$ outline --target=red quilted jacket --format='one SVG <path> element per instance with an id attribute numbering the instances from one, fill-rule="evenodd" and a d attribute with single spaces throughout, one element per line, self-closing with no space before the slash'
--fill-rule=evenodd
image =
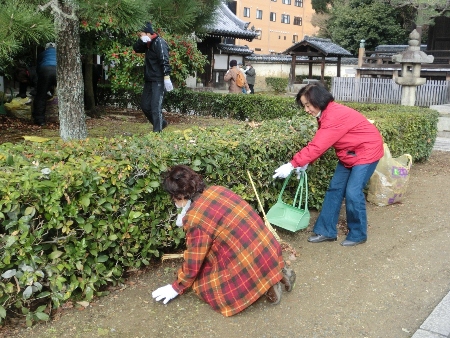
<path id="1" fill-rule="evenodd" d="M 334 147 L 337 156 L 344 166 L 348 168 L 357 165 L 372 163 L 380 159 L 383 155 L 383 142 L 381 134 L 375 126 L 371 123 L 360 113 L 353 109 L 334 102 L 330 102 L 318 120 L 319 127 L 314 137 L 308 145 L 295 154 L 291 162 L 294 167 L 299 167 L 313 162 L 331 147 Z"/>

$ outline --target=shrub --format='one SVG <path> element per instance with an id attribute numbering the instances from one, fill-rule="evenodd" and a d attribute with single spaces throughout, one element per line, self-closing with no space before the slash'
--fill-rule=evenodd
<path id="1" fill-rule="evenodd" d="M 271 87 L 276 93 L 282 93 L 286 92 L 286 90 L 289 80 L 288 78 L 271 77 L 267 77 L 265 80 L 267 85 Z"/>
<path id="2" fill-rule="evenodd" d="M 90 301 L 94 295 L 102 295 L 105 284 L 119 282 L 127 270 L 145 266 L 155 257 L 182 244 L 184 236 L 183 230 L 175 226 L 176 211 L 168 196 L 161 188 L 161 174 L 174 164 L 187 164 L 202 175 L 207 183 L 227 186 L 257 208 L 256 198 L 245 171 L 250 170 L 265 211 L 275 203 L 282 184 L 281 180 L 272 180 L 273 169 L 284 163 L 311 140 L 317 127 L 315 119 L 290 105 L 293 98 L 266 98 L 256 95 L 225 95 L 204 93 L 180 96 L 176 102 L 177 92 L 172 102 L 192 114 L 191 107 L 220 114 L 215 106 L 224 107 L 225 102 L 233 107 L 224 113 L 243 120 L 247 115 L 267 119 L 259 124 L 248 124 L 237 120 L 222 127 L 193 128 L 180 131 L 152 133 L 144 137 L 120 137 L 113 139 L 94 139 L 65 143 L 60 141 L 0 145 L 0 272 L 0 322 L 11 311 L 25 314 L 28 322 L 48 319 L 49 306 L 57 307 L 74 296 Z M 430 154 L 436 135 L 438 112 L 422 108 L 380 105 L 348 104 L 361 111 L 377 125 L 394 156 L 409 152 L 416 162 L 426 160 Z M 309 206 L 319 209 L 337 161 L 334 151 L 329 150 L 309 168 Z M 287 190 L 296 189 L 294 179 Z M 270 104 L 277 104 L 277 110 Z"/>

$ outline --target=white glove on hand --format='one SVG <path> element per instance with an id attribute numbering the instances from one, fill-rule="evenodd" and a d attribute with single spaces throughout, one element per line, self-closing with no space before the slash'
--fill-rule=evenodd
<path id="1" fill-rule="evenodd" d="M 297 174 L 297 178 L 300 179 L 301 173 L 301 172 L 305 172 L 308 166 L 308 164 L 304 165 L 306 166 L 300 167 L 295 168 Z"/>
<path id="2" fill-rule="evenodd" d="M 164 85 L 167 92 L 168 90 L 168 92 L 173 90 L 173 86 L 169 76 L 165 76 L 164 79 Z"/>
<path id="3" fill-rule="evenodd" d="M 151 38 L 150 37 L 146 35 L 142 35 L 140 38 L 144 43 L 152 41 L 151 40 Z"/>
<path id="4" fill-rule="evenodd" d="M 161 287 L 156 290 L 152 292 L 152 297 L 157 301 L 164 299 L 163 304 L 167 304 L 170 300 L 175 298 L 178 294 L 173 288 L 171 284 L 168 284 L 168 285 Z"/>
<path id="5" fill-rule="evenodd" d="M 281 166 L 275 170 L 275 175 L 274 173 L 273 178 L 286 178 L 291 172 L 294 168 L 292 164 L 289 162 Z"/>

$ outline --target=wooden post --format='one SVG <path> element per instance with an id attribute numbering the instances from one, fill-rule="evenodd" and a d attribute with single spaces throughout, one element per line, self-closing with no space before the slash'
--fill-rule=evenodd
<path id="1" fill-rule="evenodd" d="M 361 40 L 360 43 L 360 47 L 358 51 L 358 64 L 357 71 L 355 77 L 359 79 L 361 76 L 359 68 L 361 68 L 363 63 L 363 59 L 365 55 L 365 40 Z"/>
<path id="2" fill-rule="evenodd" d="M 338 77 L 342 76 L 340 75 L 341 67 L 341 56 L 338 56 L 337 69 L 337 77 Z"/>
<path id="3" fill-rule="evenodd" d="M 292 56 L 291 60 L 291 67 L 290 78 L 289 85 L 292 86 L 293 86 L 295 82 L 296 72 L 296 54 L 294 53 L 290 55 Z"/>

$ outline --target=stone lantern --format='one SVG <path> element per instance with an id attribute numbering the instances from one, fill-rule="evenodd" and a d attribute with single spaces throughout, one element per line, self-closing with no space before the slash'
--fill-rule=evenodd
<path id="1" fill-rule="evenodd" d="M 402 64 L 402 75 L 394 79 L 396 83 L 403 86 L 402 91 L 401 105 L 414 106 L 416 94 L 416 87 L 425 84 L 426 80 L 425 78 L 420 78 L 421 66 L 422 63 L 432 63 L 434 59 L 433 55 L 428 55 L 420 50 L 420 34 L 414 29 L 409 36 L 410 40 L 408 41 L 409 47 L 400 54 L 394 55 L 391 57 L 393 62 Z"/>

